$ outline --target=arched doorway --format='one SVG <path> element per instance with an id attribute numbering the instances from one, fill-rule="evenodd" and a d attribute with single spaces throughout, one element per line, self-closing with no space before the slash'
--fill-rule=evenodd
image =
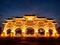
<path id="1" fill-rule="evenodd" d="M 45 35 L 45 30 L 43 28 L 39 28 L 38 31 L 39 34 L 41 35 Z"/>
<path id="2" fill-rule="evenodd" d="M 11 29 L 8 29 L 7 31 L 7 35 L 10 36 L 11 36 Z"/>
<path id="3" fill-rule="evenodd" d="M 22 34 L 22 30 L 19 28 L 18 27 L 15 31 L 15 35 L 18 36 L 20 36 Z"/>
<path id="4" fill-rule="evenodd" d="M 53 30 L 51 29 L 49 29 L 49 36 L 52 36 L 53 32 Z"/>
<path id="5" fill-rule="evenodd" d="M 34 29 L 32 27 L 28 27 L 26 30 L 26 34 L 28 34 L 29 36 L 29 34 L 33 35 L 34 33 Z"/>

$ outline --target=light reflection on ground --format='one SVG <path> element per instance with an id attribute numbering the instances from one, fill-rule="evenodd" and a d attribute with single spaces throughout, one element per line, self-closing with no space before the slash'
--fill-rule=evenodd
<path id="1" fill-rule="evenodd" d="M 38 38 L 30 38 L 26 37 L 28 38 L 24 38 L 16 37 L 18 38 L 14 37 L 16 38 L 0 38 L 0 45 L 60 45 L 60 41 L 59 43 L 60 39 L 60 38 L 42 38 L 44 37 Z"/>

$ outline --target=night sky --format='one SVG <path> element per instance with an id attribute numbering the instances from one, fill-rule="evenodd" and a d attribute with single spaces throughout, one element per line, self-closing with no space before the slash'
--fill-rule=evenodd
<path id="1" fill-rule="evenodd" d="M 0 0 L 0 22 L 3 22 L 3 19 L 6 18 L 12 17 L 15 16 L 19 16 L 19 17 L 24 15 L 27 14 L 36 14 L 37 16 L 41 16 L 55 19 L 58 24 L 59 27 L 60 23 L 60 1 L 58 0 Z"/>

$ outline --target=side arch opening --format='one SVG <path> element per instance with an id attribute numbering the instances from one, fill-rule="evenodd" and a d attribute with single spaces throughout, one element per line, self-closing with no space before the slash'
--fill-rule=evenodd
<path id="1" fill-rule="evenodd" d="M 47 30 L 49 31 L 49 36 L 52 36 L 53 32 L 53 30 L 51 29 Z"/>
<path id="2" fill-rule="evenodd" d="M 7 35 L 10 36 L 11 36 L 11 29 L 7 29 Z"/>

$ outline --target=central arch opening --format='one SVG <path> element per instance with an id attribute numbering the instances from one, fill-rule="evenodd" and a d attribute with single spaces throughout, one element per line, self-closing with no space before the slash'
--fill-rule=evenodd
<path id="1" fill-rule="evenodd" d="M 15 35 L 18 36 L 19 36 L 23 33 L 22 32 L 21 28 L 17 28 L 15 31 Z"/>
<path id="2" fill-rule="evenodd" d="M 11 32 L 11 29 L 8 29 L 7 31 L 7 35 L 10 36 Z"/>
<path id="3" fill-rule="evenodd" d="M 43 28 L 39 28 L 38 31 L 39 34 L 41 35 L 45 35 L 45 30 Z"/>
<path id="4" fill-rule="evenodd" d="M 34 29 L 32 27 L 28 27 L 26 30 L 26 34 L 28 34 L 29 36 L 29 34 L 33 35 L 34 33 Z"/>

